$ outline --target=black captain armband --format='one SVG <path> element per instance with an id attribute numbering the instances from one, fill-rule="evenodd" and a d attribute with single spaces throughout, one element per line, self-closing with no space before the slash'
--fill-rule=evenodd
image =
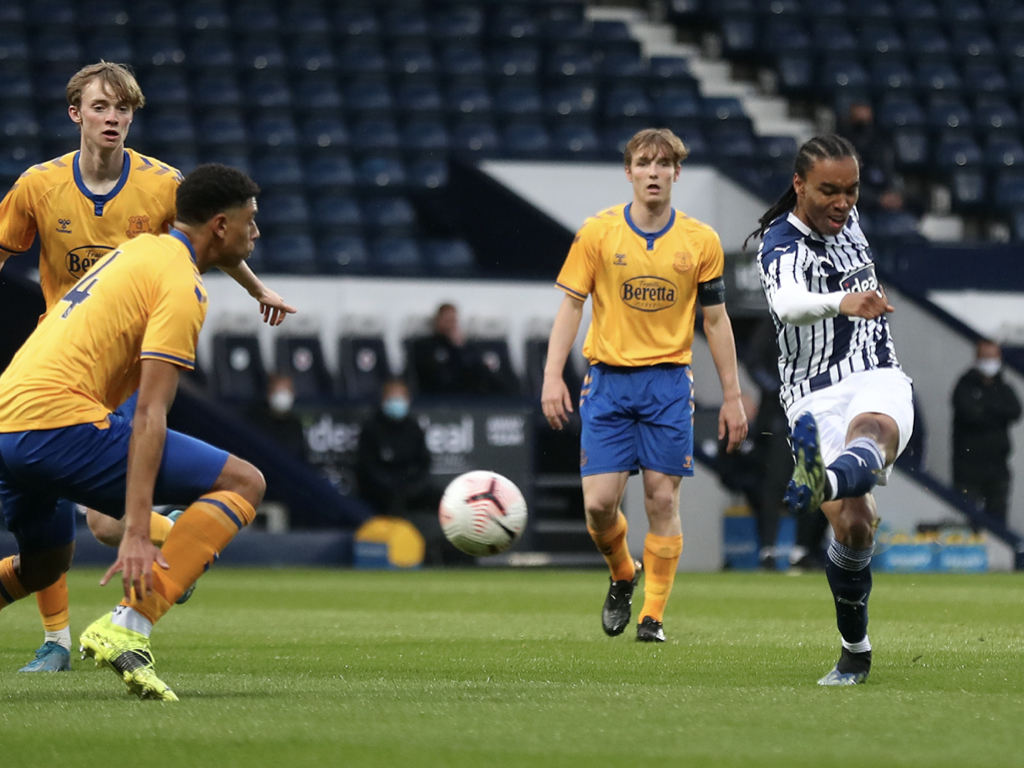
<path id="1" fill-rule="evenodd" d="M 698 284 L 698 298 L 702 307 L 720 305 L 725 303 L 726 287 L 723 277 L 720 276 L 712 280 Z"/>

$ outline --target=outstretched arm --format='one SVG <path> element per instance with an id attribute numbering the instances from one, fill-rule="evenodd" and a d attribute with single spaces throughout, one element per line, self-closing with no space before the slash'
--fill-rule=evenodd
<path id="1" fill-rule="evenodd" d="M 249 266 L 243 262 L 237 267 L 221 269 L 243 287 L 254 298 L 260 303 L 260 310 L 265 322 L 273 326 L 280 325 L 288 314 L 296 313 L 297 309 L 285 303 L 280 295 L 266 287 L 253 272 Z"/>
<path id="2" fill-rule="evenodd" d="M 704 330 L 723 390 L 723 402 L 719 416 L 719 440 L 728 436 L 727 452 L 731 452 L 740 446 L 747 434 L 747 419 L 742 402 L 734 337 L 730 320 L 724 303 L 703 307 L 704 321 Z"/>
<path id="3" fill-rule="evenodd" d="M 542 390 L 542 410 L 552 428 L 559 430 L 566 424 L 573 409 L 571 396 L 563 378 L 564 368 L 581 323 L 584 301 L 566 294 L 558 310 L 549 338 Z"/>
<path id="4" fill-rule="evenodd" d="M 143 359 L 141 363 L 141 376 L 137 407 L 133 418 L 128 457 L 125 515 L 125 531 L 118 549 L 118 558 L 101 580 L 102 585 L 107 584 L 113 575 L 121 570 L 125 597 L 131 600 L 133 587 L 138 600 L 146 597 L 152 589 L 152 569 L 154 561 L 166 570 L 169 566 L 161 551 L 150 542 L 150 523 L 155 485 L 163 453 L 167 428 L 167 414 L 176 393 L 179 375 L 178 368 L 170 363 L 153 359 Z"/>

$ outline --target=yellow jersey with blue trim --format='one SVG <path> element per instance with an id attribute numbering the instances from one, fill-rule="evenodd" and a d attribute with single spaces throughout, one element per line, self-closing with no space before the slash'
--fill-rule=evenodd
<path id="1" fill-rule="evenodd" d="M 18 255 L 30 249 L 38 233 L 40 240 L 40 283 L 47 309 L 51 308 L 94 264 L 125 241 L 146 233 L 167 233 L 173 223 L 176 209 L 176 192 L 182 177 L 177 169 L 126 148 L 122 173 L 114 187 L 106 194 L 98 195 L 88 190 L 82 178 L 77 151 L 31 167 L 22 174 L 0 204 L 0 251 Z"/>
<path id="2" fill-rule="evenodd" d="M 207 312 L 207 296 L 190 241 L 179 230 L 166 235 L 141 235 L 100 259 L 45 316 L 0 378 L 0 433 L 39 430 L 101 422 L 138 388 L 143 359 L 163 360 L 186 370 L 195 367 L 197 339 Z"/>
<path id="3" fill-rule="evenodd" d="M 712 228 L 673 209 L 668 223 L 660 232 L 648 233 L 638 229 L 630 214 L 631 203 L 610 208 L 587 220 L 576 236 L 555 285 L 565 293 L 581 300 L 592 297 L 592 318 L 582 351 L 590 362 L 625 367 L 638 367 L 664 364 L 684 365 L 691 363 L 698 286 L 723 276 L 724 256 L 719 236 Z"/>

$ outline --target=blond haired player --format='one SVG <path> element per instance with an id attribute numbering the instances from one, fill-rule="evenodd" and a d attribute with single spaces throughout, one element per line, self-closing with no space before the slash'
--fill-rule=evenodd
<path id="1" fill-rule="evenodd" d="M 146 103 L 134 75 L 123 65 L 102 61 L 82 68 L 67 83 L 70 119 L 79 126 L 81 134 L 79 150 L 27 168 L 0 204 L 0 266 L 11 256 L 29 250 L 38 234 L 40 242 L 39 276 L 42 293 L 48 311 L 100 259 L 124 241 L 146 233 L 166 233 L 175 218 L 175 194 L 182 177 L 177 169 L 124 147 L 134 113 Z M 45 633 L 44 642 L 23 672 L 70 670 L 70 622 L 66 581 L 63 576 L 53 586 L 36 594 Z M 265 287 L 244 263 L 223 269 L 258 300 L 266 321 L 277 326 L 292 309 L 279 296 Z M 98 540 L 115 547 L 121 539 L 123 524 L 89 509 L 86 520 Z M 163 542 L 172 522 L 154 513 L 152 528 L 155 542 Z M 125 405 L 130 410 L 134 405 L 133 399 Z"/>
<path id="2" fill-rule="evenodd" d="M 602 627 L 609 636 L 621 634 L 630 621 L 632 596 L 642 567 L 631 556 L 626 543 L 627 523 L 620 506 L 628 475 L 642 470 L 649 530 L 644 549 L 645 596 L 635 639 L 645 642 L 664 642 L 663 617 L 683 544 L 679 505 L 680 477 L 693 475 L 691 348 L 697 300 L 702 304 L 705 332 L 725 396 L 719 417 L 719 438 L 728 436 L 728 450 L 734 450 L 746 436 L 747 424 L 740 396 L 734 337 L 725 305 L 724 257 L 719 238 L 710 227 L 671 208 L 671 193 L 687 151 L 681 140 L 667 129 L 644 129 L 627 142 L 624 158 L 626 177 L 633 187 L 633 202 L 608 209 L 587 220 L 577 235 L 555 285 L 565 293 L 551 332 L 542 393 L 542 410 L 553 429 L 564 427 L 573 406 L 562 373 L 581 321 L 584 302 L 592 298 L 592 320 L 582 351 L 591 364 L 580 395 L 582 485 L 588 530 L 609 566 L 611 583 L 602 613 Z"/>

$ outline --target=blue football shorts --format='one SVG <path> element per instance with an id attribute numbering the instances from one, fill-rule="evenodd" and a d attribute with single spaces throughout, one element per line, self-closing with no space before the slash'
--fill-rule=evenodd
<path id="1" fill-rule="evenodd" d="M 75 502 L 118 519 L 124 517 L 128 453 L 135 396 L 103 423 L 79 425 L 49 430 L 39 430 L 0 434 L 0 502 L 7 527 L 15 536 L 21 552 L 38 552 L 65 545 L 75 538 Z M 219 476 L 229 456 L 227 452 L 183 434 L 168 430 L 154 491 L 154 505 L 188 505 L 209 491 Z"/>
<path id="2" fill-rule="evenodd" d="M 579 409 L 582 422 L 580 467 L 582 476 L 648 469 L 674 476 L 693 476 L 693 382 L 690 366 L 660 365 L 636 368 L 613 367 L 599 363 L 591 366 L 582 388 Z"/>

